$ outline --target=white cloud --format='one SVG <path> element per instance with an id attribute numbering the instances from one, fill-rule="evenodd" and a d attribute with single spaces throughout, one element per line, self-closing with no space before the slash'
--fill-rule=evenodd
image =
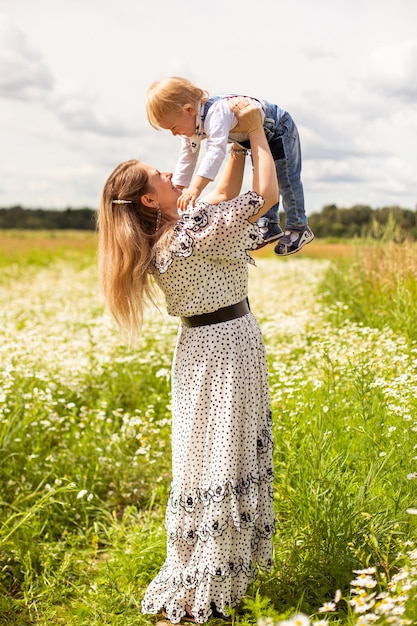
<path id="1" fill-rule="evenodd" d="M 12 24 L 6 16 L 0 14 L 0 95 L 6 98 L 27 100 L 39 98 L 52 89 L 53 85 L 53 78 L 47 66 L 43 61 L 41 56 L 28 44 L 27 37 Z"/>
<path id="2" fill-rule="evenodd" d="M 51 105 L 52 109 L 60 121 L 67 130 L 79 133 L 91 133 L 99 135 L 118 137 L 131 135 L 132 128 L 125 125 L 120 119 L 104 114 L 97 110 L 97 103 L 95 98 L 76 94 L 69 94 L 65 97 L 53 98 Z"/>
<path id="3" fill-rule="evenodd" d="M 133 129 L 123 124 L 121 120 L 98 110 L 97 99 L 93 94 L 86 91 L 80 92 L 80 85 L 72 83 L 71 88 L 67 87 L 63 89 L 58 85 L 46 63 L 42 60 L 42 55 L 29 44 L 26 35 L 11 23 L 7 17 L 0 14 L 0 96 L 6 99 L 21 100 L 32 103 L 36 101 L 41 102 L 49 111 L 49 115 L 55 116 L 67 130 L 80 133 L 91 133 L 100 135 L 117 137 L 130 135 Z"/>
<path id="4" fill-rule="evenodd" d="M 415 104 L 413 105 L 417 107 L 417 39 L 410 39 L 406 41 L 384 46 L 377 49 L 372 52 L 364 69 L 363 76 L 363 81 L 370 87 L 375 89 L 384 97 L 397 100 L 398 102 Z"/>
<path id="5" fill-rule="evenodd" d="M 311 41 L 304 44 L 301 49 L 306 58 L 310 60 L 318 60 L 320 61 L 324 59 L 338 59 L 338 54 L 337 50 L 329 48 L 321 42 L 319 43 L 315 41 Z"/>

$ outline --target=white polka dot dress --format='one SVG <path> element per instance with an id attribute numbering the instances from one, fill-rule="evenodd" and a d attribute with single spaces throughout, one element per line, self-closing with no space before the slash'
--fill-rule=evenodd
<path id="1" fill-rule="evenodd" d="M 256 319 L 250 314 L 222 323 L 196 327 L 180 326 L 172 370 L 172 482 L 165 523 L 168 541 L 166 561 L 148 588 L 142 602 L 142 612 L 155 614 L 164 609 L 171 623 L 179 623 L 188 606 L 197 623 L 205 623 L 214 610 L 227 614 L 227 607 L 237 605 L 260 569 L 268 570 L 271 564 L 274 517 L 272 487 L 272 431 L 266 359 L 263 341 Z M 247 220 L 264 204 L 262 198 L 252 191 L 231 201 L 212 206 L 202 203 L 184 213 L 174 229 L 161 243 L 155 258 L 155 278 L 165 293 L 168 311 L 171 315 L 188 316 L 211 312 L 242 300 L 247 296 L 247 264 L 251 259 L 247 251 L 256 248 L 261 239 L 258 227 Z"/>

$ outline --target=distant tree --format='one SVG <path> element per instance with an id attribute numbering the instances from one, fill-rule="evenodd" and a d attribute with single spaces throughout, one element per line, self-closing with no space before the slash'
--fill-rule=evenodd
<path id="1" fill-rule="evenodd" d="M 369 236 L 378 237 L 377 233 L 383 233 L 385 228 L 390 228 L 394 227 L 396 240 L 401 241 L 405 239 L 417 239 L 417 211 L 412 211 L 395 206 L 373 209 L 367 205 L 355 205 L 349 208 L 341 208 L 332 204 L 324 206 L 321 212 L 309 215 L 309 223 L 316 236 L 321 238 L 332 237 L 348 238 Z M 379 228 L 375 228 L 375 224 L 379 224 Z"/>
<path id="2" fill-rule="evenodd" d="M 324 205 L 320 212 L 309 215 L 309 223 L 316 236 L 320 238 L 328 238 L 381 237 L 385 230 L 392 230 L 395 234 L 395 240 L 402 241 L 407 238 L 417 240 L 417 209 L 413 211 L 401 208 L 397 205 L 374 209 L 367 205 L 358 204 L 351 207 L 339 207 L 334 204 Z M 32 230 L 45 229 L 95 230 L 95 211 L 87 207 L 77 208 L 68 207 L 63 210 L 51 210 L 39 208 L 33 209 L 24 208 L 18 204 L 7 208 L 0 208 L 0 229 L 28 229 Z M 285 222 L 285 215 L 282 211 L 280 213 L 283 225 Z"/>
<path id="3" fill-rule="evenodd" d="M 19 205 L 8 208 L 0 208 L 0 229 L 25 229 L 36 230 L 43 229 L 47 230 L 54 229 L 91 230 L 95 229 L 94 215 L 95 211 L 86 207 L 79 209 L 68 208 L 64 210 L 30 209 L 23 208 Z"/>

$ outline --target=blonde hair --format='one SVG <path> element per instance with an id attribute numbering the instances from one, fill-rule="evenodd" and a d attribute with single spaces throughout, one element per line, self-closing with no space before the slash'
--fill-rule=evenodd
<path id="1" fill-rule="evenodd" d="M 178 77 L 169 77 L 152 83 L 147 91 L 146 111 L 149 122 L 155 129 L 160 129 L 160 122 L 165 115 L 179 113 L 185 104 L 191 104 L 196 107 L 200 101 L 208 99 L 208 92 L 194 85 L 191 81 L 184 78 Z"/>
<path id="2" fill-rule="evenodd" d="M 127 335 L 130 341 L 136 340 L 139 336 L 142 324 L 145 305 L 154 301 L 154 286 L 149 273 L 155 243 L 166 229 L 168 221 L 162 214 L 158 233 L 156 233 L 157 219 L 157 209 L 144 205 L 141 199 L 143 195 L 151 191 L 148 172 L 138 160 L 131 160 L 121 164 L 114 170 L 105 183 L 96 220 L 99 234 L 98 255 L 99 278 L 108 307 L 119 326 Z M 131 202 L 120 204 L 114 203 L 113 200 L 122 200 Z"/>

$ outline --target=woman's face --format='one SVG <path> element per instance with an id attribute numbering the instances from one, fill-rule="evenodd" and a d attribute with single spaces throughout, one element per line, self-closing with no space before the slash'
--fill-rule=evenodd
<path id="1" fill-rule="evenodd" d="M 166 172 L 161 172 L 155 168 L 149 165 L 143 164 L 143 167 L 147 170 L 149 179 L 149 185 L 152 190 L 147 194 L 158 203 L 165 213 L 171 213 L 173 217 L 178 217 L 177 206 L 177 199 L 181 194 L 181 190 L 172 183 L 172 173 Z"/>

